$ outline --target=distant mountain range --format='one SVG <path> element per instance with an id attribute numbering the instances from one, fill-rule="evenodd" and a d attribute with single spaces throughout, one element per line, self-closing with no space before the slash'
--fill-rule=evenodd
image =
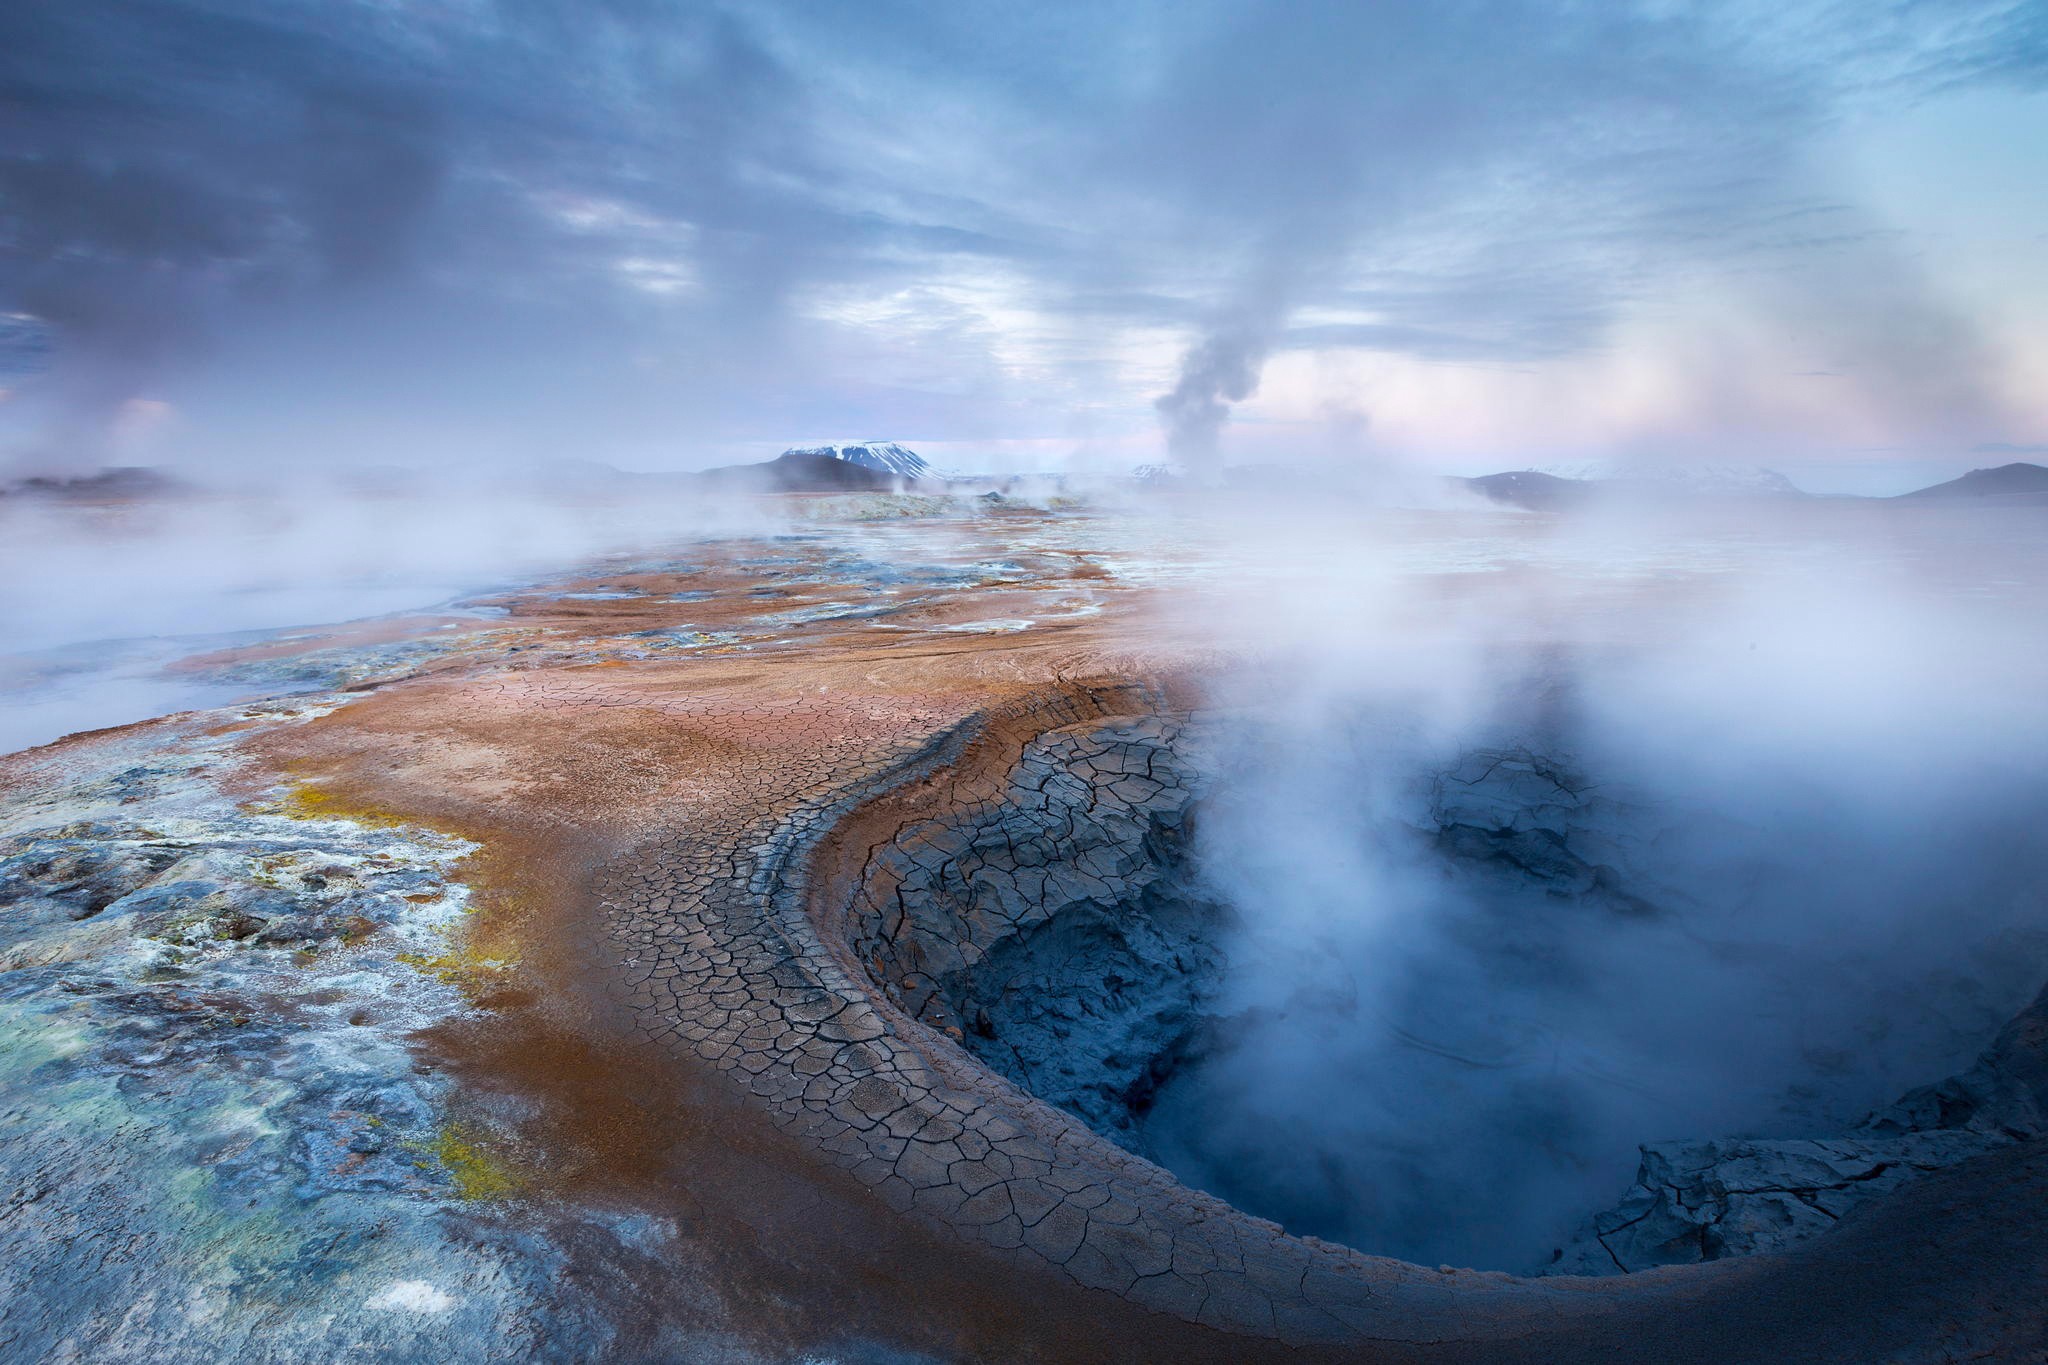
<path id="1" fill-rule="evenodd" d="M 720 467 L 694 474 L 673 477 L 695 481 L 702 486 L 720 492 L 836 492 L 891 491 L 918 476 L 905 475 L 847 455 L 826 453 L 851 446 L 788 450 L 774 460 L 755 464 Z M 900 447 L 892 448 L 920 464 L 917 456 Z"/>
<path id="2" fill-rule="evenodd" d="M 862 441 L 792 449 L 785 451 L 781 459 L 788 460 L 794 457 L 825 457 L 904 478 L 917 479 L 933 477 L 936 473 L 924 458 L 898 443 L 887 441 Z"/>
<path id="3" fill-rule="evenodd" d="M 1533 470 L 1525 470 L 1454 480 L 1492 501 L 1533 510 L 1554 511 L 1583 505 L 1597 490 L 1598 484 L 1591 480 L 1568 478 Z"/>
<path id="4" fill-rule="evenodd" d="M 13 497 L 86 504 L 140 502 L 179 496 L 196 491 L 192 485 L 154 468 L 131 466 L 106 467 L 94 473 L 70 476 L 31 476 L 0 484 L 0 497 Z"/>
<path id="5" fill-rule="evenodd" d="M 747 465 L 728 466 L 675 477 L 697 481 L 700 485 L 721 492 L 825 492 L 892 491 L 925 483 L 938 484 L 940 477 L 920 455 L 895 442 L 867 441 L 788 449 L 773 461 Z"/>
<path id="6" fill-rule="evenodd" d="M 1931 500 L 1986 499 L 2036 501 L 2048 502 L 2048 467 L 2022 462 L 2015 462 L 2001 466 L 1974 470 L 1956 479 L 1902 495 L 1906 499 Z"/>
<path id="7" fill-rule="evenodd" d="M 1691 463 L 1663 465 L 1611 460 L 1547 466 L 1538 471 L 1561 479 L 1598 485 L 1718 496 L 1779 495 L 1804 495 L 1784 474 L 1761 466 L 1714 463 Z"/>
<path id="8" fill-rule="evenodd" d="M 1776 471 L 1713 466 L 1656 471 L 1628 470 L 1603 477 L 1573 477 L 1545 471 L 1526 470 L 1453 480 L 1490 501 L 1532 510 L 1555 511 L 1582 506 L 1597 498 L 1800 499 L 1810 497 Z M 2006 504 L 2048 502 L 2048 467 L 2025 463 L 2014 463 L 1995 468 L 1976 470 L 1954 480 L 1887 499 L 1828 499 L 1866 501 L 1962 501 Z"/>
<path id="9" fill-rule="evenodd" d="M 788 449 L 773 460 L 684 472 L 632 472 L 591 461 L 556 461 L 519 477 L 567 495 L 613 495 L 630 490 L 657 496 L 703 492 L 723 494 L 887 492 L 940 480 L 923 458 L 900 444 L 876 441 Z"/>
<path id="10" fill-rule="evenodd" d="M 949 480 L 915 452 L 896 442 L 866 441 L 791 448 L 773 460 L 692 472 L 634 473 L 591 461 L 563 461 L 510 475 L 503 482 L 568 495 L 613 496 L 633 490 L 652 495 L 701 492 L 724 494 L 884 492 L 915 488 L 943 489 Z M 1582 466 L 1559 470 L 1528 469 L 1446 481 L 1498 504 L 1540 511 L 1565 511 L 1602 499 L 1710 500 L 1803 499 L 1810 497 L 1775 471 L 1727 466 L 1676 467 L 1660 470 Z M 84 504 L 138 503 L 204 493 L 204 488 L 154 468 L 118 467 L 72 477 L 32 476 L 0 484 L 0 497 Z M 1958 478 L 1889 499 L 1832 498 L 1828 501 L 1882 501 L 2013 505 L 2048 504 L 2048 466 L 2017 462 L 1973 471 Z M 395 469 L 357 471 L 351 483 L 372 496 L 403 496 L 430 488 L 417 472 Z M 1230 486 L 1251 487 L 1309 479 L 1309 472 L 1266 467 L 1225 470 Z M 1162 466 L 1146 466 L 1137 480 L 1164 489 L 1182 482 Z"/>

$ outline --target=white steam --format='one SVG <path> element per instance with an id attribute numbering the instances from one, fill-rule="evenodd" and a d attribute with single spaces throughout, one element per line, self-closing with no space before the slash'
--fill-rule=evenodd
<path id="1" fill-rule="evenodd" d="M 2048 856 L 2036 835 L 2048 810 L 2048 664 L 2032 604 L 2048 577 L 2038 517 L 1903 517 L 1855 507 L 1818 507 L 1778 526 L 1690 520 L 1566 528 L 1519 516 L 1319 518 L 1304 508 L 1265 527 L 1239 524 L 1236 616 L 1210 595 L 1185 625 L 1212 640 L 1220 628 L 1256 658 L 1223 693 L 1227 751 L 1197 839 L 1199 865 L 1241 914 L 1214 1048 L 1161 1091 L 1146 1138 L 1179 1174 L 1291 1226 L 1411 1259 L 1529 1270 L 1627 1185 L 1639 1143 L 1675 1137 L 1837 1134 L 1870 1109 L 1965 1065 L 2048 975 Z M 1466 799 L 1464 755 L 1517 748 L 1558 761 L 1588 801 L 1575 851 L 1618 872 L 1618 895 L 1570 896 L 1536 879 L 1445 855 L 1431 798 Z"/>
<path id="2" fill-rule="evenodd" d="M 0 503 L 0 754 L 63 735 L 237 699 L 248 687 L 207 685 L 165 668 L 186 656 L 247 642 L 247 634 L 441 609 L 460 599 L 607 554 L 652 553 L 709 536 L 773 532 L 785 523 L 765 500 L 543 488 L 510 479 L 448 476 L 389 495 L 313 480 L 242 492 L 199 491 L 192 496 L 123 506 L 79 506 L 17 495 Z"/>

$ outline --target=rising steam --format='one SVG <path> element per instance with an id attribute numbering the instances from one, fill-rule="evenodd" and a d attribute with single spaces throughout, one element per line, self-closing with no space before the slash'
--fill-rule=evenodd
<path id="1" fill-rule="evenodd" d="M 1173 390 L 1154 401 L 1165 427 L 1169 455 L 1189 474 L 1206 482 L 1219 473 L 1221 433 L 1233 405 L 1256 393 L 1261 371 L 1271 346 L 1270 330 L 1243 321 L 1217 330 L 1189 349 L 1182 360 L 1179 378 Z"/>

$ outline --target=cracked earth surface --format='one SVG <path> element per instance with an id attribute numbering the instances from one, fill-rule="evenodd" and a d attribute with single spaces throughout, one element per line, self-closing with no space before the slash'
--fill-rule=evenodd
<path id="1" fill-rule="evenodd" d="M 920 583 L 878 590 L 829 543 L 708 547 L 687 566 L 619 571 L 507 596 L 489 639 L 413 656 L 337 710 L 235 740 L 251 772 L 310 783 L 345 811 L 376 810 L 458 834 L 487 848 L 476 955 L 509 965 L 466 1018 L 423 1036 L 425 1054 L 463 1086 L 514 1100 L 498 1116 L 542 1153 L 559 1241 L 561 1200 L 616 1201 L 674 1213 L 680 1150 L 702 1184 L 692 1216 L 765 1247 L 744 1265 L 695 1266 L 693 1291 L 727 1300 L 705 1314 L 722 1322 L 745 1310 L 741 1287 L 815 1278 L 819 1291 L 762 1314 L 781 1325 L 767 1356 L 820 1336 L 834 1311 L 874 1338 L 945 1358 L 1651 1360 L 2024 1358 L 2041 1343 L 2038 1293 L 2048 1258 L 2033 1218 L 2048 1170 L 2037 1144 L 2003 1151 L 1931 1177 L 1792 1252 L 1599 1281 L 1419 1267 L 1296 1236 L 1191 1188 L 997 1074 L 967 1049 L 945 982 L 1031 923 L 1034 907 L 1134 873 L 1130 833 L 1179 820 L 1189 793 L 1158 747 L 1201 703 L 1202 654 L 1147 636 L 1143 589 L 1106 574 L 1094 553 L 1048 542 L 1018 553 L 1018 528 L 999 524 Z M 591 1253 L 569 1263 L 612 1280 L 598 1297 L 620 1321 L 603 1353 L 627 1358 L 744 1358 L 648 1304 L 676 1291 L 673 1270 Z M 1125 832 L 1060 865 L 1013 841 L 962 864 L 978 821 L 1018 806 Z M 908 923 L 904 886 L 974 875 L 1009 914 Z M 636 1088 L 703 1096 L 687 1123 L 606 1092 Z M 826 1261 L 874 1254 L 901 1262 L 880 1281 L 834 1280 Z"/>

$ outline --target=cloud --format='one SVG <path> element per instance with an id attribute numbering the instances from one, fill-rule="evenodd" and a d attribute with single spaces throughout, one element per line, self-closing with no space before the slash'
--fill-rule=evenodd
<path id="1" fill-rule="evenodd" d="M 1609 345 L 1617 318 L 1693 276 L 1815 253 L 1872 228 L 1832 199 L 1814 140 L 1856 102 L 1913 100 L 1976 82 L 2037 89 L 2048 66 L 2040 17 L 2022 4 L 1840 8 L 1823 2 L 1690 16 L 1652 7 L 1538 9 L 1497 3 L 1295 6 L 1284 18 L 1238 3 L 1013 9 L 894 4 L 850 14 L 796 4 L 678 10 L 640 0 L 511 0 L 468 6 L 113 0 L 0 14 L 0 92 L 12 125 L 0 172 L 0 354 L 18 396 L 0 439 L 20 460 L 85 464 L 104 454 L 110 417 L 133 397 L 172 402 L 185 417 L 171 453 L 194 461 L 497 458 L 569 453 L 687 464 L 703 449 L 849 422 L 914 438 L 1034 437 L 1164 416 L 1169 438 L 1204 459 L 1269 357 L 1294 348 L 1365 348 L 1433 363 L 1550 361 Z"/>

